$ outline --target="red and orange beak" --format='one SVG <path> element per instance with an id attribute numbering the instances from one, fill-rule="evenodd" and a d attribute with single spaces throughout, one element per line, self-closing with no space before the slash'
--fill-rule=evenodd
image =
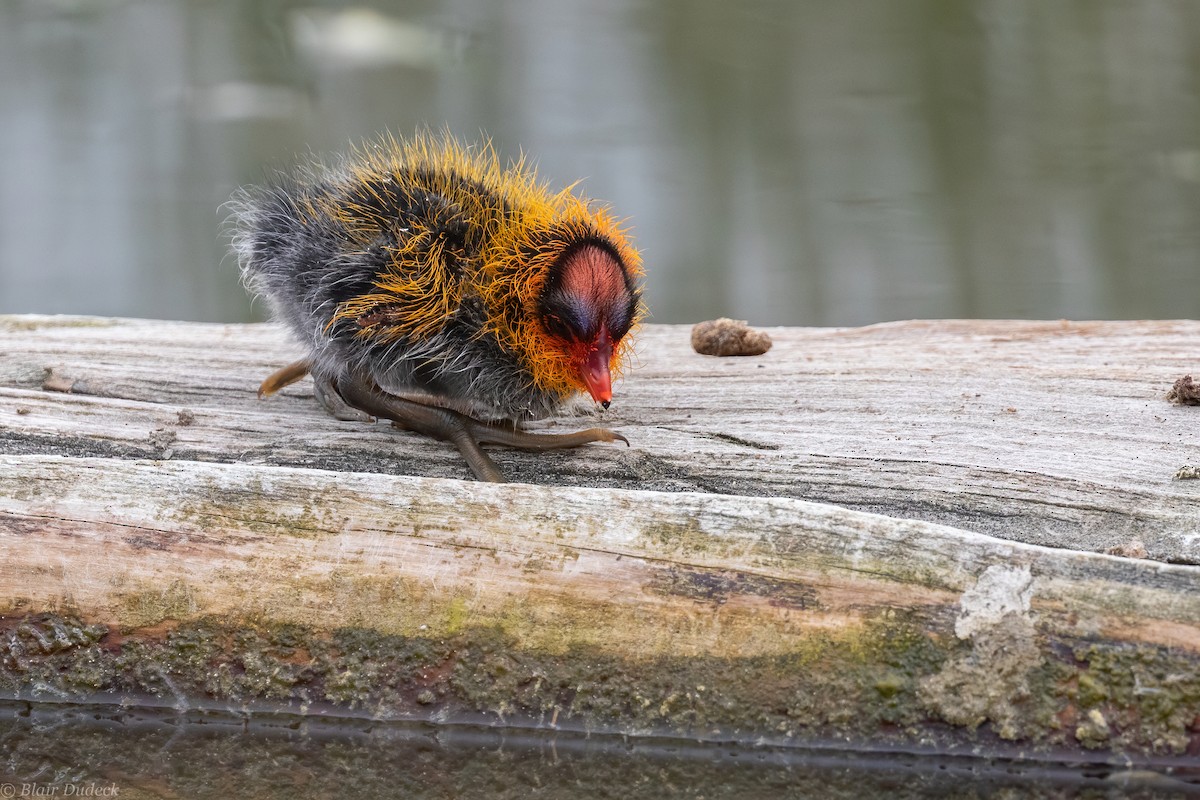
<path id="1" fill-rule="evenodd" d="M 601 328 L 600 334 L 587 351 L 580 368 L 580 374 L 592 398 L 608 409 L 612 398 L 610 364 L 613 352 L 613 347 L 606 330 Z"/>

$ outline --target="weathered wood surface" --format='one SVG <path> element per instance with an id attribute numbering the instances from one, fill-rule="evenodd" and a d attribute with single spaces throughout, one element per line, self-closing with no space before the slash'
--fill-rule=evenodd
<path id="1" fill-rule="evenodd" d="M 947 321 L 892 323 L 854 329 L 772 329 L 775 346 L 765 357 L 716 359 L 691 353 L 686 326 L 650 326 L 640 340 L 640 366 L 616 388 L 615 402 L 603 422 L 629 434 L 633 447 L 597 447 L 541 455 L 497 448 L 495 458 L 511 480 L 537 483 L 800 498 L 898 517 L 922 519 L 1031 543 L 1099 551 L 1139 538 L 1154 559 L 1200 564 L 1200 481 L 1174 480 L 1179 467 L 1199 462 L 1200 409 L 1170 405 L 1162 399 L 1176 378 L 1200 369 L 1200 323 L 1188 321 L 1110 322 Z M 5 451 L 224 461 L 468 479 L 469 473 L 453 449 L 417 436 L 331 420 L 314 404 L 307 381 L 264 403 L 253 392 L 261 378 L 298 353 L 278 327 L 123 321 L 84 323 L 9 317 L 2 330 L 0 436 Z M 46 368 L 76 390 L 71 395 L 42 391 Z M 178 414 L 194 412 L 198 424 L 180 426 Z"/>
<path id="2" fill-rule="evenodd" d="M 641 366 L 623 383 L 605 420 L 633 443 L 543 455 L 496 449 L 495 459 L 511 478 L 543 486 L 475 484 L 451 447 L 384 427 L 333 421 L 318 410 L 305 383 L 261 403 L 253 394 L 260 377 L 297 354 L 275 327 L 27 317 L 0 318 L 0 602 L 5 633 L 0 683 L 10 695 L 39 697 L 155 695 L 182 708 L 204 703 L 242 707 L 273 700 L 298 710 L 356 708 L 378 716 L 496 717 L 536 724 L 790 742 L 828 735 L 928 747 L 1011 742 L 1017 747 L 1186 756 L 1200 745 L 1200 482 L 1172 478 L 1195 454 L 1196 409 L 1171 406 L 1162 397 L 1175 379 L 1194 369 L 1200 323 L 926 322 L 842 330 L 772 329 L 776 347 L 759 359 L 711 359 L 690 353 L 686 326 L 650 326 L 641 339 Z M 1135 539 L 1163 563 L 1091 553 Z"/>

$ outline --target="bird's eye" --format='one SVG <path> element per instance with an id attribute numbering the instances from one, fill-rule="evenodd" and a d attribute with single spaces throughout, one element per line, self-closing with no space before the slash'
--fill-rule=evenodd
<path id="1" fill-rule="evenodd" d="M 596 316 L 588 306 L 577 299 L 560 292 L 553 292 L 543 301 L 541 309 L 541 318 L 543 326 L 549 334 L 565 341 L 587 341 L 593 338 L 599 326 Z"/>
<path id="2" fill-rule="evenodd" d="M 606 320 L 606 326 L 614 342 L 618 341 L 627 334 L 632 325 L 636 310 L 638 299 L 635 291 L 629 298 L 627 303 L 614 307 L 610 312 Z"/>
<path id="3" fill-rule="evenodd" d="M 550 335 L 563 340 L 572 340 L 578 337 L 576 333 L 571 325 L 565 321 L 560 314 L 552 312 L 547 312 L 542 315 L 543 326 Z"/>

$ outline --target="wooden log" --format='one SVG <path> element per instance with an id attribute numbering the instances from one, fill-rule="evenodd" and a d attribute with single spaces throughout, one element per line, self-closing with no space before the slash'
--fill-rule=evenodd
<path id="1" fill-rule="evenodd" d="M 770 353 L 751 359 L 718 359 L 691 354 L 685 326 L 648 326 L 641 339 L 639 368 L 621 384 L 604 422 L 629 436 L 630 448 L 602 445 L 543 455 L 498 449 L 493 454 L 514 485 L 476 484 L 449 446 L 379 425 L 336 422 L 318 410 L 305 383 L 261 403 L 253 395 L 259 379 L 297 354 L 277 328 L 81 318 L 9 317 L 0 319 L 0 684 L 9 697 L 150 703 L 186 708 L 286 709 L 294 713 L 475 721 L 789 745 L 832 740 L 902 748 L 1184 760 L 1200 755 L 1200 482 L 1173 477 L 1194 455 L 1195 408 L 1170 405 L 1163 395 L 1186 372 L 1200 323 L 918 322 L 849 329 L 778 329 Z M 1096 554 L 1111 546 L 1155 560 Z M 594 424 L 582 417 L 555 420 L 556 427 Z"/>

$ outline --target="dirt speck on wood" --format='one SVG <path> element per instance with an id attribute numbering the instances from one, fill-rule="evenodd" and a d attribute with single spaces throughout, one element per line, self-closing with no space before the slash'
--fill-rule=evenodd
<path id="1" fill-rule="evenodd" d="M 43 391 L 49 391 L 67 393 L 71 393 L 75 391 L 79 383 L 75 378 L 67 375 L 58 369 L 53 367 L 46 367 L 42 387 Z"/>
<path id="2" fill-rule="evenodd" d="M 1105 554 L 1121 556 L 1121 557 L 1145 559 L 1149 557 L 1144 543 L 1138 539 L 1131 539 L 1131 540 L 1108 548 L 1104 550 Z"/>
<path id="3" fill-rule="evenodd" d="M 749 328 L 746 321 L 733 320 L 726 317 L 699 323 L 693 326 L 691 336 L 692 347 L 699 354 L 719 356 L 751 356 L 766 353 L 772 345 L 772 341 L 766 333 Z"/>

